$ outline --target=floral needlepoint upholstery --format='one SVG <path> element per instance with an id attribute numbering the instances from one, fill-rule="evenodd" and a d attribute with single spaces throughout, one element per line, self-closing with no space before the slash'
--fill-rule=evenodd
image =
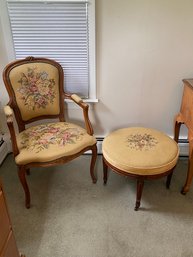
<path id="1" fill-rule="evenodd" d="M 40 115 L 55 114 L 59 114 L 59 102 L 58 79 L 58 71 L 56 67 L 49 65 L 45 63 L 44 64 L 40 63 L 35 63 L 31 64 L 24 64 L 13 69 L 10 73 L 10 80 L 12 84 L 13 89 L 15 92 L 16 100 L 20 110 L 23 120 L 27 120 L 35 117 Z"/>
<path id="2" fill-rule="evenodd" d="M 142 151 L 146 151 L 154 147 L 155 147 L 158 142 L 157 139 L 150 134 L 144 133 L 146 134 L 133 134 L 129 135 L 127 139 L 128 141 L 128 146 L 132 149 L 134 149 Z"/>
<path id="3" fill-rule="evenodd" d="M 46 108 L 46 107 L 49 103 L 53 103 L 55 98 L 56 94 L 54 86 L 55 86 L 55 81 L 54 79 L 50 79 L 48 75 L 49 74 L 44 71 L 40 72 L 38 72 L 36 67 L 30 68 L 29 66 L 26 73 L 22 73 L 20 80 L 17 82 L 21 84 L 17 91 L 21 94 L 20 99 L 22 99 L 25 106 L 29 108 L 30 110 L 34 110 L 37 108 Z"/>
<path id="4" fill-rule="evenodd" d="M 169 170 L 174 167 L 177 162 L 179 153 L 179 149 L 175 141 L 163 133 L 153 129 L 140 127 L 131 127 L 117 130 L 108 135 L 103 142 L 103 155 L 106 160 L 115 167 L 126 172 L 140 175 L 146 174 L 147 175 L 155 175 L 160 173 Z"/>
<path id="5" fill-rule="evenodd" d="M 55 123 L 51 123 L 35 126 L 25 130 L 18 135 L 17 138 L 18 145 L 20 152 L 18 156 L 16 156 L 16 163 L 20 165 L 33 162 L 40 162 L 51 161 L 61 157 L 66 156 L 72 155 L 77 153 L 87 146 L 91 146 L 96 143 L 96 139 L 92 136 L 88 135 L 84 129 L 74 124 L 63 122 L 59 122 Z"/>

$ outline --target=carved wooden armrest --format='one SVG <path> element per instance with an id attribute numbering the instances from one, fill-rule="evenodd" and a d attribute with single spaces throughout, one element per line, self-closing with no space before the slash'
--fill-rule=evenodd
<path id="1" fill-rule="evenodd" d="M 86 129 L 88 134 L 93 135 L 93 129 L 91 123 L 89 119 L 88 110 L 89 109 L 89 105 L 83 102 L 83 101 L 78 95 L 74 94 L 70 94 L 64 93 L 64 97 L 68 99 L 70 99 L 78 105 L 83 109 L 84 120 Z"/>
<path id="2" fill-rule="evenodd" d="M 14 156 L 16 156 L 19 152 L 17 144 L 16 136 L 14 127 L 13 122 L 13 112 L 12 108 L 8 105 L 7 104 L 4 108 L 4 112 L 6 116 L 7 122 L 8 127 L 10 132 L 12 144 L 13 152 Z"/>

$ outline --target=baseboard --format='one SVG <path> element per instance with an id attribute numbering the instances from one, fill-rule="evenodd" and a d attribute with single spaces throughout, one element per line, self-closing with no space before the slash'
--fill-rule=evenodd
<path id="1" fill-rule="evenodd" d="M 0 165 L 1 165 L 3 161 L 6 157 L 8 153 L 12 152 L 11 141 L 9 135 L 10 134 L 3 134 L 2 137 L 3 138 L 3 142 L 1 146 L 0 147 Z"/>
<path id="2" fill-rule="evenodd" d="M 98 137 L 97 140 L 97 148 L 98 152 L 97 150 L 98 154 L 102 154 L 102 143 L 104 139 L 104 137 Z"/>
<path id="3" fill-rule="evenodd" d="M 5 141 L 2 141 L 0 148 L 0 166 L 7 155 L 8 153 L 7 146 Z"/>
<path id="4" fill-rule="evenodd" d="M 188 157 L 189 155 L 189 145 L 188 140 L 179 139 L 179 144 L 180 152 L 180 156 L 184 157 Z"/>

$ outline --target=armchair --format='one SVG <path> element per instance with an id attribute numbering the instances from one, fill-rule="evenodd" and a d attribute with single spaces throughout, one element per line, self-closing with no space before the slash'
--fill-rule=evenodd
<path id="1" fill-rule="evenodd" d="M 93 183 L 96 183 L 97 179 L 94 173 L 94 168 L 97 155 L 96 139 L 93 135 L 93 130 L 88 115 L 88 110 L 89 106 L 83 102 L 81 98 L 75 94 L 68 94 L 64 92 L 64 75 L 63 70 L 59 63 L 49 59 L 41 58 L 27 57 L 26 59 L 18 60 L 11 63 L 6 66 L 3 73 L 4 82 L 9 95 L 10 100 L 8 104 L 4 109 L 7 120 L 7 124 L 10 132 L 14 157 L 18 168 L 18 175 L 25 193 L 25 204 L 26 208 L 30 208 L 30 193 L 26 178 L 26 174 L 31 168 L 40 166 L 45 167 L 57 165 L 71 161 L 85 152 L 91 150 L 92 154 L 90 166 L 90 173 Z M 82 108 L 85 125 L 85 129 L 75 124 L 66 122 L 64 112 L 64 98 L 70 99 Z M 13 116 L 14 114 L 18 127 L 19 133 L 16 133 L 13 122 Z M 59 121 L 46 123 L 41 120 L 57 119 Z M 29 124 L 38 120 L 38 125 L 29 126 Z"/>

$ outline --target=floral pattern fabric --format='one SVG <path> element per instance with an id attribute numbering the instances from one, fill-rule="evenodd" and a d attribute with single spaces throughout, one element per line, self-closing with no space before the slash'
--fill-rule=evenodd
<path id="1" fill-rule="evenodd" d="M 140 150 L 140 151 L 145 150 L 145 151 L 149 150 L 154 147 L 158 144 L 158 141 L 150 134 L 144 133 L 146 134 L 131 134 L 127 139 L 128 145 L 131 149 Z"/>
<path id="2" fill-rule="evenodd" d="M 51 78 L 49 78 L 48 74 L 44 71 L 38 72 L 36 67 L 32 68 L 28 67 L 27 72 L 21 74 L 21 77 L 18 82 L 21 86 L 16 90 L 18 91 L 20 95 L 20 99 L 23 101 L 25 106 L 30 110 L 34 110 L 37 108 L 46 108 L 47 105 L 53 102 L 56 95 L 55 88 L 54 89 L 55 84 L 55 80 Z"/>
<path id="3" fill-rule="evenodd" d="M 34 151 L 37 153 L 43 150 L 50 149 L 48 148 L 52 145 L 57 145 L 61 147 L 65 147 L 68 144 L 75 144 L 77 140 L 81 140 L 83 135 L 85 134 L 83 130 L 82 132 L 79 128 L 70 127 L 67 123 L 50 123 L 52 124 L 48 124 L 40 125 L 38 126 L 27 130 L 21 133 L 21 142 L 22 148 L 26 148 L 27 150 Z"/>

